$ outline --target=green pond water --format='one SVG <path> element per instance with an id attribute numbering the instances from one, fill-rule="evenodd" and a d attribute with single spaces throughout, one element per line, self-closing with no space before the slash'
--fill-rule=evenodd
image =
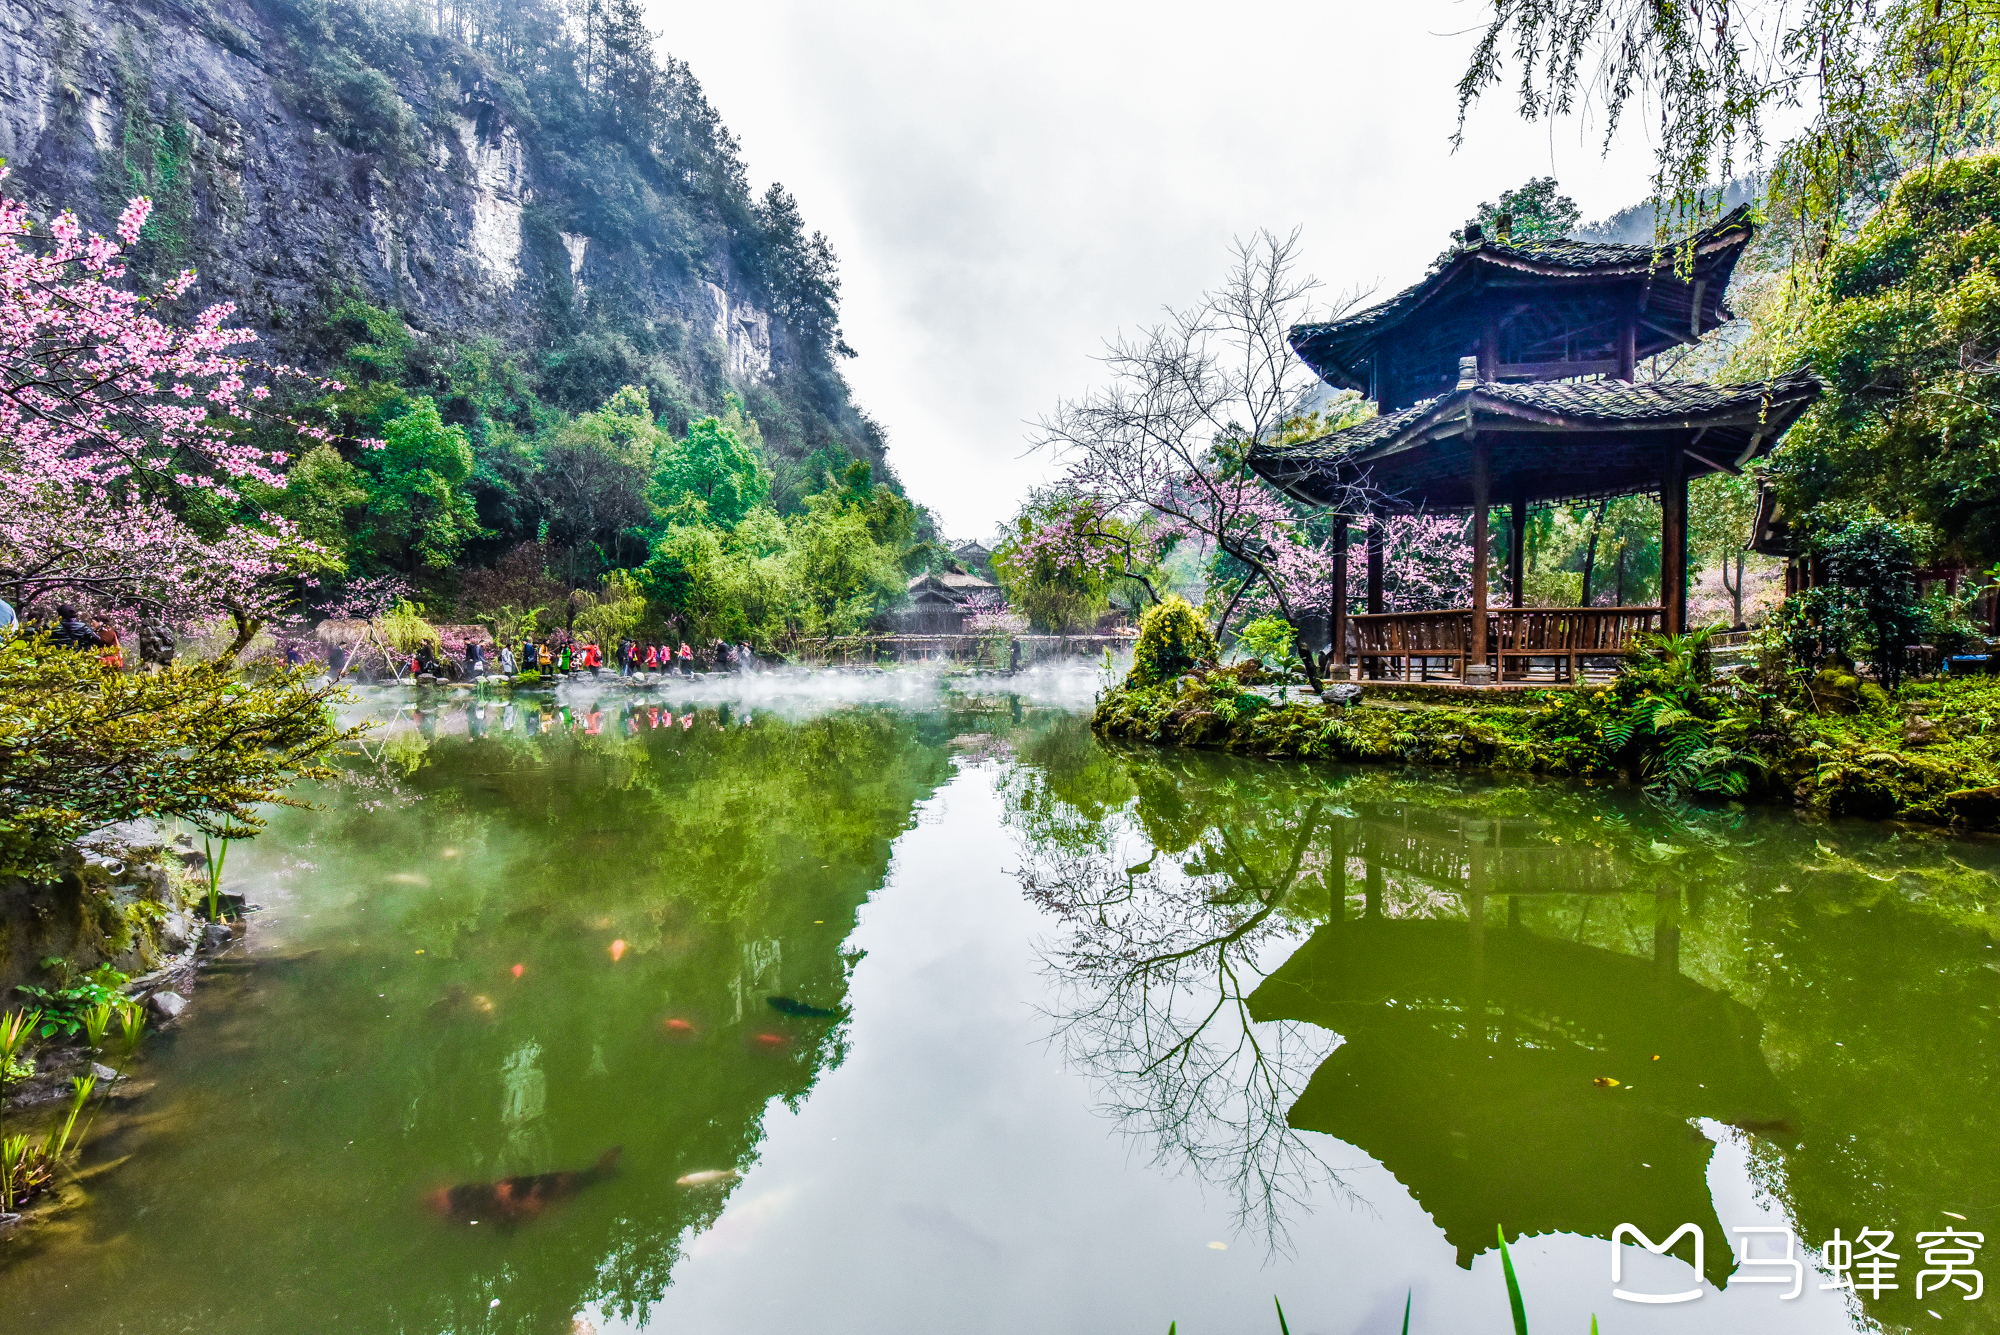
<path id="1" fill-rule="evenodd" d="M 1534 1332 L 1698 1332 L 2000 1330 L 2000 1298 L 1931 1276 L 1919 1232 L 1990 1232 L 2000 1213 L 1998 847 L 1937 832 L 1668 804 L 1637 791 L 1425 771 L 1299 766 L 1099 745 L 1071 695 L 966 697 L 911 675 L 689 688 L 710 693 L 422 710 L 374 700 L 382 726 L 308 811 L 284 811 L 228 864 L 254 904 L 249 949 L 207 974 L 194 1013 L 141 1059 L 151 1092 L 92 1131 L 82 1208 L 0 1253 L 0 1331 L 45 1332 L 1145 1332 L 1276 1331 L 1273 1293 L 1300 1334 L 1413 1332 L 1511 1330 L 1494 1229 L 1506 1227 Z M 1872 1296 L 1827 1287 L 1833 1232 L 1893 1231 L 1897 1287 Z M 510 1217 L 486 1183 L 591 1165 L 618 1145 L 616 1173 L 552 1179 Z M 1692 1223 L 1705 1244 L 1660 1256 L 1609 1240 L 1627 1222 L 1657 1241 Z M 1801 1270 L 1736 1263 L 1742 1245 Z"/>

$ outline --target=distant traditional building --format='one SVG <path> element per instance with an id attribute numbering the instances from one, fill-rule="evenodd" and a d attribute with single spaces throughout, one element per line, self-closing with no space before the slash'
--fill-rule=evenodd
<path id="1" fill-rule="evenodd" d="M 1537 665 L 1569 678 L 1582 660 L 1609 658 L 1642 632 L 1686 629 L 1688 480 L 1712 472 L 1737 473 L 1770 449 L 1821 390 L 1810 370 L 1743 385 L 1662 380 L 1634 383 L 1638 360 L 1698 338 L 1731 318 L 1723 293 L 1752 230 L 1748 209 L 1738 208 L 1695 237 L 1688 249 L 1557 240 L 1512 241 L 1504 214 L 1490 240 L 1475 225 L 1453 257 L 1415 286 L 1352 317 L 1292 329 L 1291 346 L 1329 385 L 1359 390 L 1375 400 L 1379 415 L 1312 440 L 1254 446 L 1250 467 L 1301 502 L 1347 508 L 1351 521 L 1335 525 L 1335 592 L 1327 614 L 1330 669 L 1342 676 L 1350 659 L 1370 675 L 1432 669 L 1475 682 L 1520 677 Z M 1657 491 L 1662 501 L 1662 596 L 1658 607 L 1523 608 L 1523 542 L 1528 506 Z M 1474 550 L 1471 608 L 1385 613 L 1380 524 L 1368 525 L 1367 614 L 1349 619 L 1346 594 L 1348 526 L 1366 515 L 1470 512 Z M 1510 609 L 1489 608 L 1487 577 L 1490 511 L 1497 503 L 1511 508 Z"/>
<path id="2" fill-rule="evenodd" d="M 954 635 L 963 633 L 969 603 L 984 595 L 997 604 L 1002 600 L 997 584 L 978 575 L 955 572 L 926 572 L 912 578 L 908 584 L 909 605 L 893 615 L 894 629 L 903 634 Z"/>
<path id="3" fill-rule="evenodd" d="M 952 549 L 953 557 L 963 569 L 970 573 L 985 576 L 991 576 L 992 551 L 976 540 L 957 543 Z"/>

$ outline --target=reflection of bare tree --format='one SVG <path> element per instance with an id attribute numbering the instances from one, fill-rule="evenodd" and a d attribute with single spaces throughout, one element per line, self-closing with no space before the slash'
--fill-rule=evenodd
<path id="1" fill-rule="evenodd" d="M 1032 841 L 1033 862 L 1016 873 L 1030 899 L 1062 922 L 1067 938 L 1044 948 L 1043 959 L 1060 984 L 1052 1017 L 1069 1063 L 1097 1078 L 1103 1091 L 1101 1110 L 1125 1131 L 1152 1144 L 1156 1164 L 1186 1166 L 1235 1194 L 1238 1224 L 1263 1232 L 1273 1249 L 1285 1246 L 1287 1211 L 1303 1207 L 1320 1182 L 1339 1183 L 1337 1174 L 1286 1120 L 1287 1111 L 1335 1040 L 1321 1029 L 1289 1022 L 1252 1024 L 1246 998 L 1262 978 L 1261 957 L 1311 924 L 1295 917 L 1291 902 L 1316 864 L 1314 836 L 1334 833 L 1317 801 L 1276 827 L 1209 829 L 1183 865 L 1159 869 L 1160 851 L 1128 866 L 1112 827 L 1099 838 Z"/>

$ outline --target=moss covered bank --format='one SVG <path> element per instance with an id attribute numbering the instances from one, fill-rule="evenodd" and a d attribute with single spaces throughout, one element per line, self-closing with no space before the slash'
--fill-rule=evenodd
<path id="1" fill-rule="evenodd" d="M 1483 767 L 1599 781 L 1637 781 L 1686 795 L 1789 802 L 1833 814 L 1902 819 L 1982 830 L 2000 830 L 2000 678 L 1908 683 L 1893 696 L 1832 671 L 1791 692 L 1747 682 L 1715 681 L 1697 653 L 1677 656 L 1671 644 L 1634 660 L 1612 682 L 1538 691 L 1484 692 L 1369 683 L 1350 703 L 1328 703 L 1286 684 L 1253 660 L 1227 668 L 1194 669 L 1155 684 L 1125 683 L 1101 696 L 1092 723 L 1101 736 L 1175 746 L 1213 748 L 1267 757 Z"/>

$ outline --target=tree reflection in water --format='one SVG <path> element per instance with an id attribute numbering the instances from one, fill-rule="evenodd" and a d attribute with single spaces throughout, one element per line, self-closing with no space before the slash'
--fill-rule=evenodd
<path id="1" fill-rule="evenodd" d="M 1628 1219 L 1656 1237 L 1695 1221 L 1708 1233 L 1708 1279 L 1725 1284 L 1734 1261 L 1706 1179 L 1718 1143 L 1745 1150 L 1753 1180 L 1814 1247 L 1836 1228 L 1935 1228 L 1944 1209 L 1975 1219 L 1988 1208 L 2000 1127 L 1973 1124 L 1996 1090 L 1994 850 L 1947 834 L 1663 803 L 1639 792 L 1471 775 L 1275 765 L 1226 757 L 1084 747 L 1056 731 L 1038 740 L 1004 782 L 1025 855 L 1020 884 L 1061 926 L 1044 951 L 1062 1000 L 1052 1019 L 1070 1060 L 1101 1083 L 1103 1109 L 1159 1156 L 1231 1186 L 1240 1215 L 1282 1245 L 1286 1217 L 1314 1204 L 1344 1141 L 1380 1162 L 1408 1189 L 1468 1266 L 1495 1230 L 1603 1237 Z M 1876 1321 L 1920 1316 L 1908 1286 L 1864 1304 Z"/>
<path id="2" fill-rule="evenodd" d="M 1308 1024 L 1254 1024 L 1249 999 L 1269 960 L 1310 929 L 1326 899 L 1326 876 L 1345 856 L 1337 845 L 1344 813 L 1323 794 L 1257 812 L 1221 799 L 1228 823 L 1195 814 L 1206 806 L 1160 802 L 1112 807 L 1116 787 L 1089 793 L 1090 776 L 1025 765 L 1008 774 L 1010 819 L 1022 835 L 1027 860 L 1016 874 L 1027 896 L 1062 924 L 1062 936 L 1044 946 L 1044 960 L 1056 983 L 1050 1017 L 1069 1063 L 1094 1077 L 1103 1093 L 1100 1110 L 1126 1132 L 1152 1144 L 1155 1164 L 1189 1167 L 1233 1193 L 1239 1225 L 1283 1248 L 1288 1212 L 1306 1206 L 1324 1185 L 1340 1189 L 1338 1173 L 1285 1119 L 1314 1068 L 1334 1046 L 1331 1035 Z M 1041 759 L 1063 753 L 1059 732 L 1042 740 Z"/>

